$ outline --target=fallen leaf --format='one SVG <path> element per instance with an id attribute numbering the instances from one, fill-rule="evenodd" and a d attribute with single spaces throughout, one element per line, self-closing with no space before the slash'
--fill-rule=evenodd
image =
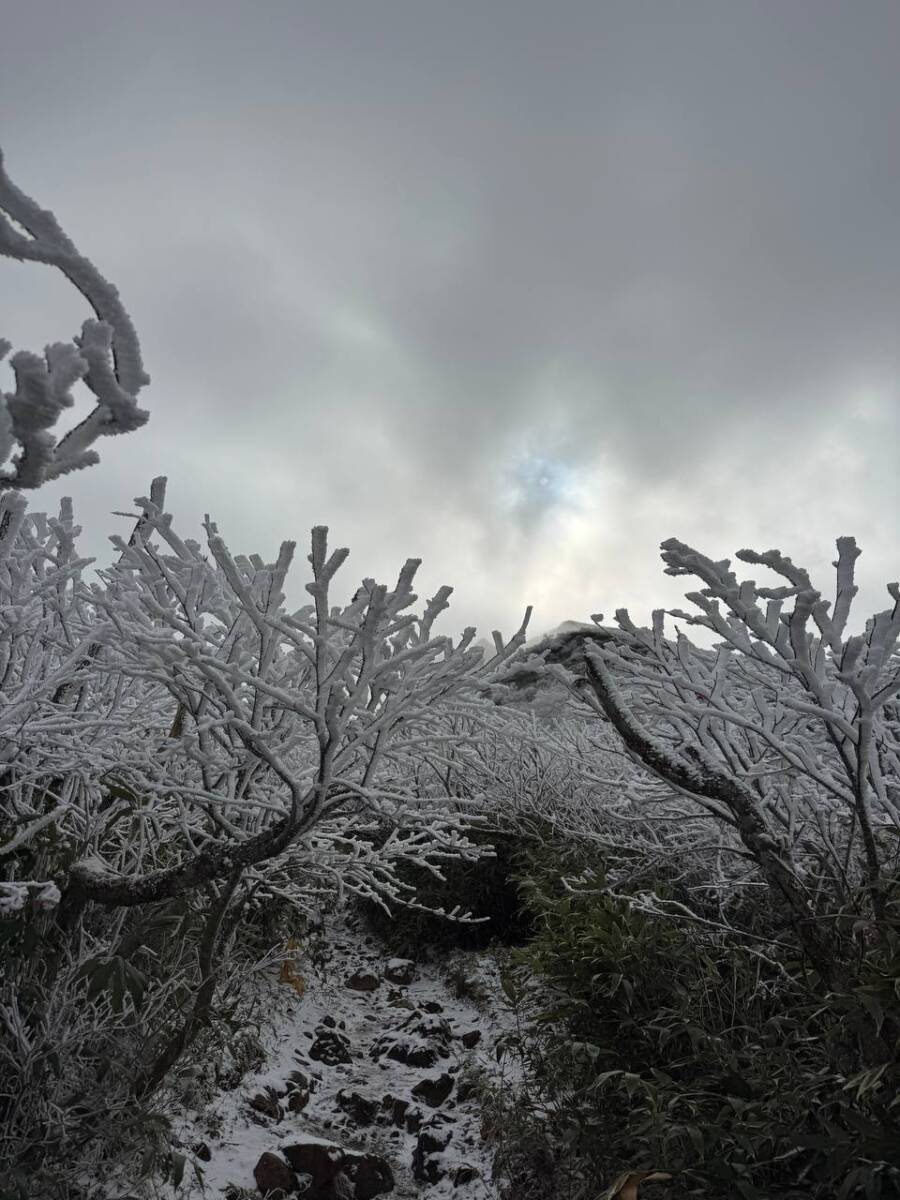
<path id="1" fill-rule="evenodd" d="M 660 1171 L 637 1171 L 631 1170 L 623 1173 L 602 1193 L 598 1200 L 639 1200 L 638 1191 L 639 1184 L 646 1182 L 665 1181 L 672 1179 L 671 1173 Z"/>

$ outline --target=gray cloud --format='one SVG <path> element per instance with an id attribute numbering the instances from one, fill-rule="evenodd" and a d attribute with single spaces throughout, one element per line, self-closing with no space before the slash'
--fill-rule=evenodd
<path id="1" fill-rule="evenodd" d="M 532 601 L 538 628 L 628 603 L 640 614 L 684 591 L 659 573 L 657 542 L 674 534 L 722 557 L 742 545 L 778 545 L 823 575 L 839 534 L 855 533 L 863 546 L 861 602 L 883 605 L 882 581 L 898 575 L 900 238 L 900 136 L 897 125 L 900 12 L 895 4 L 598 4 L 244 3 L 201 0 L 189 6 L 35 0 L 6 22 L 0 52 L 0 108 L 9 170 L 118 285 L 139 326 L 152 379 L 149 427 L 104 446 L 101 466 L 34 499 L 40 506 L 72 493 L 93 554 L 117 523 L 105 516 L 167 472 L 172 511 L 190 533 L 208 510 L 236 549 L 264 552 L 324 521 L 351 551 L 346 595 L 361 575 L 393 576 L 407 554 L 424 558 L 422 591 L 457 584 L 450 622 L 511 629 Z M 27 348 L 73 333 L 82 315 L 61 281 L 0 262 L 5 336 Z"/>

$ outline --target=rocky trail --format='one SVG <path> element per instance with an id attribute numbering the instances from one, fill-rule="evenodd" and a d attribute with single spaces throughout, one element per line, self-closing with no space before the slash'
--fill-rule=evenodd
<path id="1" fill-rule="evenodd" d="M 282 968 L 277 985 L 271 977 L 263 983 L 266 1020 L 260 1035 L 265 1062 L 232 1087 L 201 1098 L 188 1074 L 172 1126 L 187 1161 L 181 1186 L 164 1193 L 179 1200 L 248 1200 L 278 1188 L 316 1200 L 428 1197 L 454 1197 L 458 1200 L 496 1200 L 489 1151 L 480 1138 L 481 1110 L 472 1082 L 481 1070 L 496 1074 L 495 1039 L 506 1026 L 499 998 L 498 963 L 490 953 L 453 953 L 434 961 L 391 958 L 375 938 L 344 922 L 334 924 L 322 941 L 328 962 L 313 972 L 302 957 Z"/>

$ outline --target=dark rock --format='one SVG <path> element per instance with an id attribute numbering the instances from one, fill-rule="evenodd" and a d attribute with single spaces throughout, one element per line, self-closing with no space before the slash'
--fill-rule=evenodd
<path id="1" fill-rule="evenodd" d="M 392 1043 L 387 1051 L 387 1057 L 409 1066 L 427 1068 L 435 1065 L 439 1056 L 438 1048 L 424 1044 L 418 1044 L 405 1040 L 400 1040 Z"/>
<path id="2" fill-rule="evenodd" d="M 378 1108 L 377 1101 L 363 1096 L 357 1092 L 349 1092 L 342 1089 L 337 1093 L 336 1100 L 338 1106 L 352 1118 L 357 1125 L 371 1125 L 376 1119 Z"/>
<path id="3" fill-rule="evenodd" d="M 327 1027 L 333 1029 L 337 1027 L 337 1023 L 334 1017 L 327 1015 L 322 1018 L 321 1024 Z"/>
<path id="4" fill-rule="evenodd" d="M 374 992 L 380 985 L 380 981 L 379 977 L 370 971 L 359 970 L 345 980 L 345 986 L 353 990 L 364 992 Z"/>
<path id="5" fill-rule="evenodd" d="M 200 1161 L 207 1162 L 211 1161 L 212 1155 L 210 1148 L 207 1143 L 203 1142 L 195 1143 L 192 1149 L 193 1153 Z"/>
<path id="6" fill-rule="evenodd" d="M 413 981 L 415 974 L 415 964 L 412 960 L 396 958 L 389 961 L 384 972 L 384 978 L 390 982 L 399 985 L 408 985 Z"/>
<path id="7" fill-rule="evenodd" d="M 439 1056 L 439 1048 L 416 1034 L 389 1034 L 382 1037 L 374 1044 L 370 1053 L 371 1059 L 376 1060 L 385 1055 L 392 1060 L 414 1067 L 431 1067 L 436 1063 Z"/>
<path id="8" fill-rule="evenodd" d="M 412 1088 L 412 1094 L 434 1108 L 440 1107 L 447 1098 L 452 1090 L 454 1081 L 449 1074 L 444 1073 L 436 1078 L 425 1078 Z"/>
<path id="9" fill-rule="evenodd" d="M 422 1182 L 434 1184 L 440 1181 L 446 1174 L 439 1158 L 450 1141 L 451 1133 L 432 1127 L 426 1127 L 419 1134 L 412 1158 L 413 1173 L 416 1179 Z"/>
<path id="10" fill-rule="evenodd" d="M 348 1038 L 335 1031 L 321 1026 L 316 1029 L 316 1038 L 309 1050 L 310 1057 L 327 1065 L 335 1065 L 341 1063 L 348 1063 L 352 1061 L 352 1055 Z"/>
<path id="11" fill-rule="evenodd" d="M 277 1093 L 273 1087 L 266 1087 L 264 1091 L 258 1093 L 250 1098 L 248 1103 L 255 1112 L 275 1120 L 280 1120 L 282 1113 Z"/>
<path id="12" fill-rule="evenodd" d="M 309 1141 L 282 1146 L 283 1154 L 294 1171 L 310 1176 L 310 1188 L 311 1192 L 333 1182 L 343 1166 L 346 1158 L 345 1152 L 336 1144 L 318 1141 Z"/>
<path id="13" fill-rule="evenodd" d="M 287 1107 L 290 1112 L 295 1113 L 302 1111 L 308 1103 L 314 1085 L 308 1076 L 303 1071 L 295 1070 L 289 1074 L 284 1093 L 287 1098 Z"/>
<path id="14" fill-rule="evenodd" d="M 462 1034 L 460 1040 L 465 1048 L 471 1049 L 478 1045 L 481 1040 L 482 1035 L 480 1030 L 471 1030 Z"/>
<path id="15" fill-rule="evenodd" d="M 445 1044 L 449 1043 L 452 1036 L 452 1031 L 449 1021 L 442 1017 L 435 1015 L 426 1015 L 416 1010 L 401 1024 L 400 1028 L 409 1029 L 423 1037 Z"/>
<path id="16" fill-rule="evenodd" d="M 309 1075 L 305 1072 L 298 1069 L 293 1069 L 289 1074 L 285 1086 L 284 1093 L 285 1095 L 293 1091 L 300 1090 L 313 1091 L 313 1085 Z"/>
<path id="17" fill-rule="evenodd" d="M 293 1169 L 279 1156 L 270 1152 L 264 1152 L 260 1157 L 254 1169 L 254 1177 L 257 1187 L 264 1197 L 268 1197 L 272 1200 L 281 1200 L 297 1190 L 297 1181 Z"/>
<path id="18" fill-rule="evenodd" d="M 383 1109 L 387 1111 L 389 1118 L 394 1125 L 402 1127 L 405 1121 L 406 1114 L 409 1107 L 409 1101 L 397 1098 L 390 1094 L 384 1097 L 382 1104 Z"/>
<path id="19" fill-rule="evenodd" d="M 423 1014 L 420 1010 L 414 1009 L 398 1028 L 407 1036 L 395 1038 L 395 1044 L 403 1046 L 407 1057 L 401 1058 L 388 1052 L 389 1056 L 414 1066 L 433 1066 L 438 1057 L 449 1057 L 452 1032 L 449 1022 L 444 1018 L 434 1015 Z M 391 1035 L 385 1035 L 376 1046 L 381 1053 L 391 1039 Z"/>
<path id="20" fill-rule="evenodd" d="M 418 1147 L 413 1151 L 412 1164 L 414 1177 L 424 1183 L 437 1184 L 446 1176 L 440 1160 L 440 1156 L 436 1154 L 426 1155 Z"/>
<path id="21" fill-rule="evenodd" d="M 439 1014 L 444 1011 L 443 1007 L 438 1001 L 428 1001 L 423 1004 L 422 1007 L 425 1012 L 431 1014 Z"/>
<path id="22" fill-rule="evenodd" d="M 479 1171 L 473 1166 L 467 1164 L 463 1164 L 451 1170 L 451 1179 L 455 1187 L 471 1182 L 481 1177 Z"/>
<path id="23" fill-rule="evenodd" d="M 393 1172 L 385 1159 L 373 1153 L 352 1155 L 341 1172 L 354 1183 L 354 1200 L 372 1200 L 376 1197 L 393 1190 L 394 1186 Z"/>
<path id="24" fill-rule="evenodd" d="M 394 1183 L 392 1172 L 387 1162 L 378 1155 L 345 1150 L 336 1144 L 316 1141 L 283 1146 L 283 1153 L 295 1171 L 309 1176 L 309 1186 L 304 1194 L 312 1200 L 331 1200 L 340 1193 L 336 1185 L 339 1175 L 352 1183 L 354 1200 L 369 1200 L 393 1189 Z"/>
<path id="25" fill-rule="evenodd" d="M 405 1125 L 407 1133 L 413 1133 L 418 1132 L 421 1127 L 424 1120 L 424 1115 L 421 1109 L 416 1106 L 410 1108 L 405 1115 Z"/>
<path id="26" fill-rule="evenodd" d="M 408 1133 L 417 1132 L 421 1126 L 425 1116 L 419 1107 L 411 1105 L 408 1100 L 397 1098 L 388 1093 L 382 1100 L 382 1108 L 388 1115 L 390 1121 L 399 1128 L 405 1127 Z"/>

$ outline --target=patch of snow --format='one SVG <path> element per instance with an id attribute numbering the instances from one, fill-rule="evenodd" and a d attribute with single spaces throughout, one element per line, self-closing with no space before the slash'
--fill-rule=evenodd
<path id="1" fill-rule="evenodd" d="M 406 1200 L 426 1194 L 436 1200 L 496 1200 L 499 1193 L 491 1181 L 491 1150 L 480 1140 L 481 1112 L 477 1097 L 457 1098 L 457 1086 L 464 1069 L 477 1068 L 496 1074 L 495 1039 L 510 1026 L 499 996 L 499 969 L 487 954 L 457 952 L 449 961 L 416 963 L 416 978 L 409 985 L 393 985 L 384 979 L 385 970 L 409 962 L 383 956 L 376 942 L 338 918 L 330 918 L 327 930 L 330 956 L 324 980 L 306 972 L 306 964 L 298 956 L 297 967 L 306 984 L 303 996 L 272 978 L 261 981 L 262 1010 L 269 1014 L 269 1027 L 259 1032 L 266 1056 L 266 1067 L 244 1077 L 236 1090 L 220 1093 L 200 1111 L 185 1105 L 171 1113 L 173 1130 L 190 1162 L 177 1194 L 170 1185 L 157 1188 L 157 1195 L 174 1200 L 218 1200 L 230 1185 L 254 1190 L 253 1169 L 262 1154 L 301 1140 L 379 1154 L 390 1164 L 396 1181 L 391 1200 Z M 419 1131 L 390 1122 L 384 1102 L 389 1095 L 419 1112 L 424 1129 L 432 1119 L 450 1142 L 437 1158 L 443 1177 L 427 1184 L 416 1179 L 411 1168 Z M 278 1121 L 251 1109 L 249 1100 L 270 1088 L 283 1099 L 290 1073 L 300 1069 L 313 1085 L 307 1104 L 298 1112 L 285 1111 L 286 1103 L 280 1104 Z M 431 1067 L 413 1067 L 378 1053 L 376 1046 L 396 1032 L 396 1039 L 439 1048 L 439 1056 Z M 323 1025 L 348 1043 L 353 1060 L 328 1066 L 308 1053 Z M 453 1076 L 454 1087 L 442 1105 L 433 1108 L 411 1092 L 417 1083 L 445 1073 Z M 376 1103 L 381 1120 L 360 1126 L 338 1102 L 338 1092 L 355 1093 Z M 442 973 L 450 967 L 476 980 L 488 1003 L 457 997 Z M 417 1011 L 426 1030 L 446 1021 L 453 1036 L 442 1040 L 400 1030 Z M 360 970 L 373 971 L 383 981 L 375 992 L 361 992 L 345 986 L 347 977 Z M 454 1185 L 454 1172 L 463 1166 L 476 1169 L 477 1178 Z M 477 1047 L 465 1048 L 460 1035 L 477 1029 L 482 1035 Z M 210 1162 L 199 1161 L 191 1151 L 202 1142 L 210 1149 Z"/>

